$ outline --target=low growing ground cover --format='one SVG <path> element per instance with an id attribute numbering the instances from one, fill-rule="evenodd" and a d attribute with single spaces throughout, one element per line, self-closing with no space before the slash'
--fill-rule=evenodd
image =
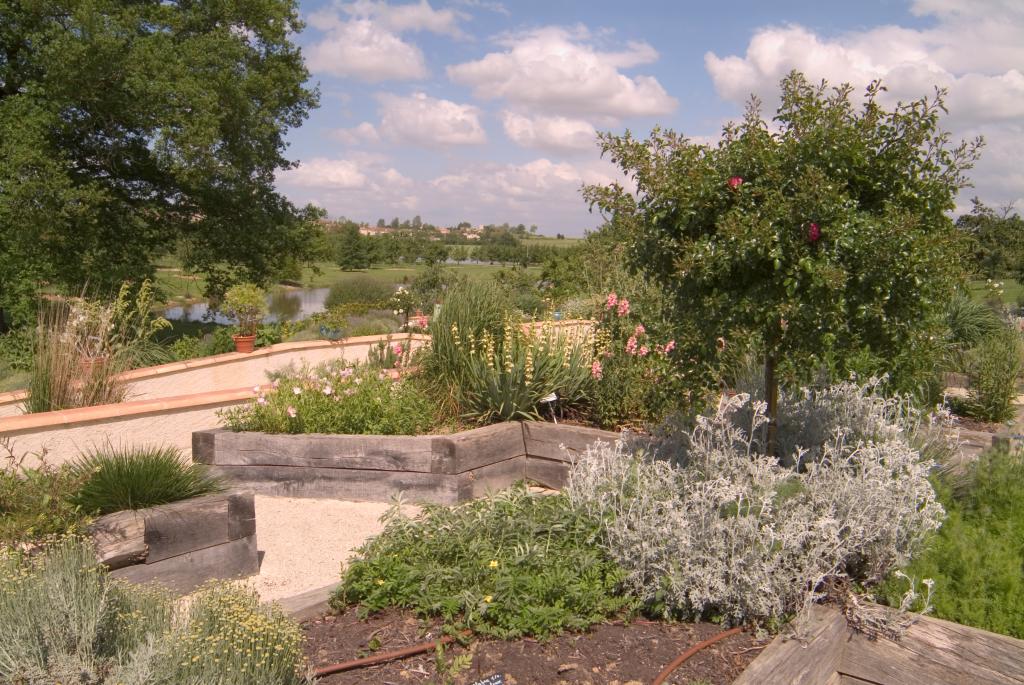
<path id="1" fill-rule="evenodd" d="M 936 478 L 939 497 L 948 514 L 941 528 L 930 536 L 926 545 L 903 570 L 906 575 L 918 579 L 929 578 L 934 582 L 932 614 L 939 618 L 1024 639 L 1024 453 L 996 450 L 983 455 L 962 474 L 946 473 Z M 894 578 L 881 587 L 880 597 L 891 604 L 898 604 L 905 584 Z"/>
<path id="2" fill-rule="evenodd" d="M 354 366 L 339 362 L 323 364 L 316 367 L 288 370 L 277 374 L 270 388 L 258 389 L 257 397 L 248 405 L 226 409 L 220 414 L 224 425 L 233 431 L 258 431 L 270 433 L 310 433 L 408 435 L 428 432 L 437 425 L 436 408 L 424 390 L 414 381 L 395 378 L 385 369 L 367 364 Z M 399 361 L 406 351 L 397 344 Z M 389 354 L 397 355 L 393 347 Z"/>
<path id="3" fill-rule="evenodd" d="M 301 631 L 277 609 L 261 605 L 253 592 L 223 585 L 208 585 L 197 593 L 188 604 L 178 604 L 159 590 L 123 584 L 109 578 L 104 568 L 96 564 L 91 543 L 67 537 L 31 557 L 0 551 L 0 680 L 15 685 L 51 685 L 55 683 L 79 683 L 83 685 L 181 685 L 185 683 L 231 685 L 298 685 L 306 681 Z"/>
<path id="4" fill-rule="evenodd" d="M 486 635 L 549 637 L 566 628 L 580 629 L 613 616 L 637 611 L 657 617 L 777 627 L 823 598 L 837 585 L 871 586 L 909 560 L 927 534 L 938 527 L 944 513 L 927 478 L 934 462 L 920 450 L 934 451 L 934 425 L 908 407 L 876 394 L 877 384 L 861 387 L 852 383 L 784 398 L 787 434 L 780 444 L 802 446 L 783 460 L 763 453 L 764 406 L 743 395 L 728 399 L 687 427 L 666 427 L 655 444 L 646 439 L 594 446 L 573 464 L 564 495 L 546 496 L 515 490 L 452 509 L 431 507 L 413 521 L 393 513 L 383 533 L 364 547 L 344 572 L 342 589 L 334 596 L 335 609 L 357 603 L 364 612 L 400 606 Z"/>

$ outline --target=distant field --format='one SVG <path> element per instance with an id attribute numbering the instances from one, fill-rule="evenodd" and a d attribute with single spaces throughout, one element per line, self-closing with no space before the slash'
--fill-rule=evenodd
<path id="1" fill-rule="evenodd" d="M 570 247 L 582 240 L 582 238 L 564 238 L 560 239 L 556 238 L 538 237 L 522 239 L 522 243 L 526 245 L 541 245 L 560 248 Z"/>
<path id="2" fill-rule="evenodd" d="M 318 264 L 319 274 L 310 269 L 304 270 L 302 282 L 304 287 L 313 288 L 326 287 L 367 274 L 396 283 L 408 282 L 427 267 L 422 266 L 404 267 L 376 267 L 361 271 L 342 271 L 335 263 L 323 262 Z M 205 281 L 201 278 L 189 278 L 172 266 L 166 265 L 161 267 L 157 274 L 157 285 L 167 302 L 201 299 Z M 488 279 L 504 267 L 500 265 L 478 264 L 447 265 L 447 267 L 473 281 Z M 540 274 L 540 267 L 529 267 L 527 271 L 534 274 Z"/>
<path id="3" fill-rule="evenodd" d="M 1024 286 L 1016 280 L 1010 278 L 998 279 L 1003 285 L 1003 302 L 1010 305 L 1016 305 L 1024 295 Z M 970 281 L 969 286 L 971 294 L 974 298 L 980 300 L 984 299 L 987 293 L 986 281 L 982 279 Z"/>

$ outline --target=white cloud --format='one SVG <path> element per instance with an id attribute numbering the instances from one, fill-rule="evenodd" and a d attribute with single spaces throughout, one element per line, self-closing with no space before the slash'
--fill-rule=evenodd
<path id="1" fill-rule="evenodd" d="M 764 100 L 769 111 L 778 104 L 778 82 L 790 69 L 798 69 L 813 80 L 826 79 L 833 84 L 849 82 L 860 92 L 873 79 L 882 79 L 889 92 L 882 97 L 888 105 L 932 94 L 934 85 L 948 89 L 947 105 L 949 112 L 942 122 L 957 139 L 983 135 L 988 143 L 971 175 L 977 189 L 965 191 L 963 195 L 977 194 L 990 203 L 1013 201 L 1024 195 L 1020 182 L 1019 157 L 1007 154 L 1007 150 L 1020 150 L 1021 122 L 1024 118 L 1024 4 L 997 0 L 960 3 L 949 0 L 918 0 L 912 8 L 916 14 L 936 17 L 935 25 L 918 30 L 888 25 L 826 38 L 800 26 L 768 27 L 758 30 L 749 42 L 745 55 L 719 56 L 709 51 L 704 60 L 719 95 L 738 104 L 754 93 Z"/>
<path id="2" fill-rule="evenodd" d="M 331 159 L 319 157 L 301 163 L 296 168 L 287 170 L 279 174 L 279 180 L 285 185 L 295 187 L 334 190 L 347 190 L 365 187 L 367 183 L 367 178 L 354 161 L 342 159 Z"/>
<path id="3" fill-rule="evenodd" d="M 310 26 L 324 33 L 323 37 L 305 50 L 308 67 L 314 72 L 374 82 L 390 80 L 415 80 L 425 78 L 429 73 L 423 53 L 418 46 L 403 39 L 400 34 L 412 31 L 424 31 L 455 37 L 463 36 L 458 24 L 463 15 L 451 9 L 436 10 L 425 0 L 410 4 L 393 5 L 375 0 L 358 0 L 351 3 L 338 5 L 339 9 L 324 9 L 314 12 L 306 18 Z"/>
<path id="4" fill-rule="evenodd" d="M 588 122 L 581 119 L 574 119 L 558 116 L 543 116 L 529 117 L 506 110 L 502 115 L 502 121 L 505 133 L 512 141 L 521 146 L 526 147 L 545 149 L 566 153 L 587 151 L 596 152 L 596 129 Z"/>
<path id="5" fill-rule="evenodd" d="M 403 40 L 397 35 L 380 27 L 372 21 L 364 19 L 331 23 L 329 19 L 315 21 L 311 16 L 310 24 L 316 26 L 330 26 L 324 38 L 306 50 L 306 62 L 312 72 L 354 78 L 369 82 L 376 82 L 388 80 L 412 80 L 426 78 L 428 72 L 422 51 L 416 46 Z"/>
<path id="6" fill-rule="evenodd" d="M 383 28 L 398 33 L 409 31 L 425 31 L 457 37 L 463 35 L 457 24 L 463 18 L 462 14 L 450 9 L 434 10 L 426 0 L 410 4 L 392 5 L 385 2 L 370 0 L 358 0 L 341 7 L 348 14 L 356 18 L 372 19 Z"/>
<path id="7" fill-rule="evenodd" d="M 594 44 L 588 32 L 582 28 L 545 27 L 528 32 L 506 36 L 498 42 L 506 51 L 489 53 L 480 60 L 449 66 L 446 71 L 453 81 L 473 88 L 474 94 L 483 99 L 504 99 L 514 104 L 536 108 L 548 113 L 616 119 L 632 116 L 663 115 L 675 110 L 677 101 L 669 96 L 655 78 L 648 76 L 627 76 L 619 70 L 655 61 L 658 53 L 647 43 L 629 42 L 624 50 L 617 52 L 600 51 Z"/>
<path id="8" fill-rule="evenodd" d="M 480 144 L 486 142 L 486 135 L 479 119 L 480 110 L 474 106 L 460 104 L 447 100 L 432 98 L 423 93 L 416 93 L 407 97 L 390 94 L 379 95 L 381 118 L 379 129 L 384 136 L 393 141 L 428 146 Z"/>
<path id="9" fill-rule="evenodd" d="M 363 122 L 354 127 L 334 129 L 327 134 L 332 138 L 346 145 L 352 146 L 367 143 L 374 143 L 379 141 L 380 137 L 375 127 L 370 122 Z"/>

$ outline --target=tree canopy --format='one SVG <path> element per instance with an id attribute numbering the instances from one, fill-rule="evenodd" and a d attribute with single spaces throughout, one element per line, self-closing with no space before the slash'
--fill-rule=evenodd
<path id="1" fill-rule="evenodd" d="M 602 134 L 602 149 L 637 185 L 634 193 L 619 185 L 587 187 L 584 196 L 627 232 L 632 265 L 671 295 L 687 357 L 697 361 L 714 358 L 725 345 L 756 341 L 771 377 L 778 362 L 798 372 L 836 363 L 842 373 L 852 357 L 864 353 L 887 361 L 886 367 L 899 372 L 897 359 L 930 337 L 929 321 L 962 277 L 958 235 L 948 215 L 978 153 L 982 141 L 953 144 L 939 127 L 944 91 L 887 109 L 878 102 L 883 86 L 871 83 L 859 108 L 855 105 L 851 86 L 814 85 L 794 71 L 781 82 L 781 104 L 771 124 L 762 119 L 759 101 L 752 100 L 741 123 L 727 126 L 717 145 L 698 144 L 674 132 L 655 129 L 647 140 Z"/>
<path id="2" fill-rule="evenodd" d="M 999 278 L 1011 275 L 1019 279 L 1024 279 L 1024 219 L 1009 206 L 1003 207 L 997 210 L 986 206 L 975 197 L 971 213 L 958 218 L 956 226 L 969 237 L 976 272 L 991 279 Z"/>
<path id="3" fill-rule="evenodd" d="M 22 309 L 40 281 L 66 289 L 103 288 L 152 275 L 154 258 L 176 250 L 186 268 L 204 273 L 214 291 L 236 281 L 266 281 L 284 255 L 303 255 L 312 242 L 317 209 L 298 209 L 273 189 L 274 174 L 293 165 L 284 155 L 286 130 L 301 124 L 319 95 L 303 85 L 309 75 L 290 36 L 301 28 L 294 0 L 208 2 L 0 0 L 0 229 L 0 308 Z"/>

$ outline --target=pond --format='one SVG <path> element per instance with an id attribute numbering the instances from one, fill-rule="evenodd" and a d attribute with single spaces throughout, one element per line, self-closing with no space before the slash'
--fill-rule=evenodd
<path id="1" fill-rule="evenodd" d="M 330 288 L 280 289 L 275 290 L 267 296 L 268 313 L 263 323 L 273 323 L 283 321 L 295 321 L 307 318 L 313 314 L 325 311 L 324 303 L 329 292 Z M 212 311 L 204 301 L 196 303 L 166 308 L 163 313 L 164 318 L 175 321 L 204 322 L 211 322 L 225 325 L 234 323 L 234 320 L 218 312 Z"/>

